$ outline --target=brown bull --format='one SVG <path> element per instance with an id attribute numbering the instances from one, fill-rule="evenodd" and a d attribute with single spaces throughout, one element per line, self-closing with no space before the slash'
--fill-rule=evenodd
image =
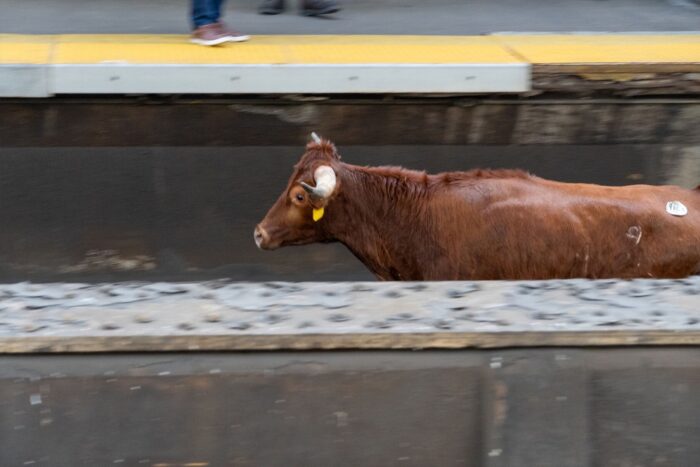
<path id="1" fill-rule="evenodd" d="M 342 242 L 379 278 L 385 280 L 427 280 L 682 277 L 700 273 L 700 189 L 690 190 L 672 186 L 639 185 L 620 187 L 562 183 L 539 178 L 520 171 L 507 170 L 456 172 L 433 175 L 392 167 L 363 167 L 342 163 L 333 143 L 316 139 L 308 144 L 284 191 L 255 230 L 256 244 L 263 249 L 320 242 Z"/>

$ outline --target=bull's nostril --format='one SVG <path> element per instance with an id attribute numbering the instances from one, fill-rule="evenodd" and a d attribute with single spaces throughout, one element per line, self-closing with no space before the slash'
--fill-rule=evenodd
<path id="1" fill-rule="evenodd" d="M 255 228 L 254 235 L 254 239 L 257 247 L 260 248 L 264 239 L 264 235 L 262 230 L 259 226 Z"/>

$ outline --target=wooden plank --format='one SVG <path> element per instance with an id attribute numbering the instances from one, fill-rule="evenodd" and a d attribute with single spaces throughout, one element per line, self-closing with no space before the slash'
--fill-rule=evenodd
<path id="1" fill-rule="evenodd" d="M 669 346 L 700 346 L 700 330 L 682 331 L 622 331 L 554 332 L 414 333 L 319 334 L 287 335 L 282 334 L 264 335 L 241 335 L 135 336 L 5 337 L 0 338 L 0 353 L 10 354 L 33 353 L 171 352 L 300 350 L 361 349 L 440 349 L 542 347 Z"/>

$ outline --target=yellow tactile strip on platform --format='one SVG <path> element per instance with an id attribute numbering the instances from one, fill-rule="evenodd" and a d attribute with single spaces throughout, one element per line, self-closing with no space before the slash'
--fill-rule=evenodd
<path id="1" fill-rule="evenodd" d="M 149 36 L 145 35 L 120 35 L 98 36 L 87 35 L 85 36 L 61 36 L 55 45 L 54 64 L 95 64 L 115 62 L 134 64 L 271 64 L 286 63 L 288 60 L 283 49 L 283 44 L 261 38 L 246 43 L 230 44 L 214 47 L 205 47 L 189 43 L 187 36 L 175 35 Z"/>
<path id="2" fill-rule="evenodd" d="M 319 41 L 322 36 L 306 36 L 303 40 L 291 41 L 288 46 L 289 54 L 296 63 L 320 63 L 343 64 L 380 63 L 399 64 L 403 63 L 422 64 L 493 63 L 517 63 L 521 61 L 490 37 L 482 36 L 328 36 Z"/>
<path id="3" fill-rule="evenodd" d="M 488 37 L 457 37 L 365 36 L 255 36 L 251 41 L 208 48 L 191 44 L 183 36 L 147 36 L 133 37 L 115 36 L 112 42 L 103 37 L 94 36 L 95 40 L 85 37 L 75 40 L 70 37 L 61 37 L 57 43 L 54 59 L 55 64 L 100 63 L 107 61 L 120 61 L 137 64 L 163 64 L 167 63 L 186 64 L 396 64 L 404 63 L 422 64 L 467 63 L 515 63 L 519 61 L 502 46 Z"/>
<path id="4" fill-rule="evenodd" d="M 188 35 L 0 35 L 0 64 L 90 64 L 113 63 L 140 64 L 302 64 L 471 64 L 475 63 L 494 64 L 528 63 L 533 64 L 700 63 L 700 35 L 571 35 L 426 36 L 310 36 L 270 35 L 254 36 L 249 42 L 223 45 L 218 47 L 204 47 L 188 43 Z"/>
<path id="5" fill-rule="evenodd" d="M 38 35 L 18 35 L 0 34 L 0 64 L 43 64 L 50 63 L 52 46 L 54 40 L 54 36 Z"/>
<path id="6" fill-rule="evenodd" d="M 572 64 L 587 63 L 598 64 L 621 63 L 700 63 L 700 35 L 621 35 L 514 35 L 494 36 L 514 53 L 531 64 Z"/>

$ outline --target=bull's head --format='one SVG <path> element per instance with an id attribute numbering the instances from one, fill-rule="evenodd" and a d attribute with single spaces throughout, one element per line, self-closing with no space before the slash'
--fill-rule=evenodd
<path id="1" fill-rule="evenodd" d="M 338 184 L 336 173 L 340 158 L 333 144 L 329 141 L 320 139 L 314 133 L 305 153 L 296 165 L 286 188 L 264 218 L 255 229 L 254 238 L 258 248 L 269 250 L 288 245 L 299 245 L 329 240 L 323 230 L 323 220 L 326 208 L 337 192 Z"/>

